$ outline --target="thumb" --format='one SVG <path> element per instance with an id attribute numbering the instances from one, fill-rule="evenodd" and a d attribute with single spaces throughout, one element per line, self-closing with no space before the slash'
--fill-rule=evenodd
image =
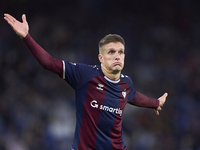
<path id="1" fill-rule="evenodd" d="M 26 22 L 26 15 L 24 13 L 22 16 L 22 21 L 25 22 Z"/>
<path id="2" fill-rule="evenodd" d="M 162 96 L 167 97 L 168 95 L 168 93 L 166 93 Z"/>
<path id="3" fill-rule="evenodd" d="M 168 93 L 164 93 L 158 100 L 160 101 L 160 106 L 163 106 L 166 100 L 166 98 L 168 95 Z"/>
<path id="4" fill-rule="evenodd" d="M 159 100 L 167 97 L 168 95 L 168 93 L 164 93 L 159 99 L 158 97 Z"/>

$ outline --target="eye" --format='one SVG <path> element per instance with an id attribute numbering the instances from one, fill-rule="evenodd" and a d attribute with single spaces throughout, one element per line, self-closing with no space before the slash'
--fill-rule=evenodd
<path id="1" fill-rule="evenodd" d="M 119 54 L 124 54 L 124 51 L 119 51 Z"/>
<path id="2" fill-rule="evenodd" d="M 107 53 L 109 54 L 113 54 L 114 52 L 115 51 L 111 50 Z"/>

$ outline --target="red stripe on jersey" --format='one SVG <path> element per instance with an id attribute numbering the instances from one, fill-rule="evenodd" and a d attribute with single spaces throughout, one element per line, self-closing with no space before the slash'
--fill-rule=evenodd
<path id="1" fill-rule="evenodd" d="M 118 114 L 116 114 L 116 115 L 113 127 L 111 131 L 110 138 L 112 141 L 112 146 L 111 150 L 124 150 L 122 143 L 122 124 L 121 119 L 122 121 L 122 116 L 121 116 Z M 127 100 L 129 93 L 130 92 L 129 87 L 126 83 L 121 81 L 120 85 L 121 87 L 120 100 L 118 108 L 121 108 L 119 109 L 124 110 L 125 106 L 127 102 Z M 126 94 L 124 95 L 122 95 L 122 92 L 126 92 Z"/>
<path id="2" fill-rule="evenodd" d="M 96 139 L 97 133 L 97 123 L 98 123 L 101 112 L 101 111 L 99 108 L 100 105 L 103 105 L 105 97 L 106 91 L 106 84 L 105 80 L 102 76 L 98 76 L 98 77 L 93 78 L 90 82 L 87 90 L 86 99 L 85 99 L 83 115 L 81 127 L 79 134 L 79 142 L 77 150 L 86 150 L 84 149 L 91 150 L 89 149 L 93 150 L 95 146 Z M 91 103 L 92 101 L 92 105 Z"/>

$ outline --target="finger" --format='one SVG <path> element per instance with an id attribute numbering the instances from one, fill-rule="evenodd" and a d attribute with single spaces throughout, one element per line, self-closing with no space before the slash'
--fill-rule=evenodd
<path id="1" fill-rule="evenodd" d="M 10 18 L 5 16 L 4 19 L 5 20 L 9 23 L 7 24 L 10 24 L 12 27 L 13 23 Z"/>
<path id="2" fill-rule="evenodd" d="M 11 19 L 9 15 L 8 14 L 4 14 L 4 18 L 7 22 L 11 22 Z"/>
<path id="3" fill-rule="evenodd" d="M 161 110 L 161 107 L 159 106 L 154 110 Z"/>
<path id="4" fill-rule="evenodd" d="M 156 108 L 155 111 L 156 115 L 159 115 L 159 112 Z"/>
<path id="5" fill-rule="evenodd" d="M 156 114 L 159 115 L 159 111 L 157 109 Z"/>
<path id="6" fill-rule="evenodd" d="M 4 14 L 4 16 L 8 18 L 11 22 L 15 22 L 16 20 L 14 17 L 9 14 Z"/>
<path id="7" fill-rule="evenodd" d="M 4 18 L 8 23 L 9 24 L 10 24 L 12 28 L 16 20 L 15 18 L 8 14 L 4 14 L 5 17 Z"/>

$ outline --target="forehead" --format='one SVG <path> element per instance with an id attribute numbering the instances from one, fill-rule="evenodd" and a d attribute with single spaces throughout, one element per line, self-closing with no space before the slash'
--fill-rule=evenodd
<path id="1" fill-rule="evenodd" d="M 120 42 L 112 42 L 110 43 L 109 43 L 105 45 L 104 44 L 104 49 L 107 50 L 113 49 L 114 50 L 124 50 L 124 45 Z"/>

